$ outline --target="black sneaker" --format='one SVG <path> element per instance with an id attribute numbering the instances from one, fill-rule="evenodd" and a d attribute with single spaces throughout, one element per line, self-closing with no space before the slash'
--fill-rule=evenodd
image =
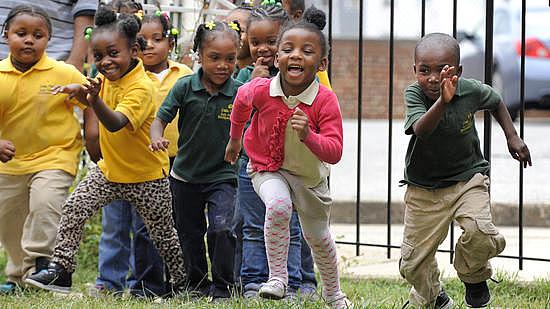
<path id="1" fill-rule="evenodd" d="M 491 301 L 491 297 L 489 289 L 487 285 L 486 281 L 481 281 L 483 282 L 473 284 L 464 282 L 465 288 L 465 302 L 466 306 L 473 308 L 483 308 L 487 306 Z"/>
<path id="2" fill-rule="evenodd" d="M 35 271 L 33 274 L 33 275 L 38 273 L 43 270 L 47 269 L 50 262 L 49 258 L 45 257 L 37 257 L 35 261 Z"/>
<path id="3" fill-rule="evenodd" d="M 448 296 L 443 288 L 442 287 L 439 294 L 437 297 L 435 302 L 434 309 L 448 309 L 453 307 L 454 303 L 452 299 Z"/>
<path id="4" fill-rule="evenodd" d="M 68 294 L 70 291 L 72 283 L 72 274 L 66 271 L 64 267 L 52 261 L 48 266 L 48 268 L 41 271 L 37 273 L 32 275 L 25 279 L 25 283 L 43 289 L 56 292 Z"/>

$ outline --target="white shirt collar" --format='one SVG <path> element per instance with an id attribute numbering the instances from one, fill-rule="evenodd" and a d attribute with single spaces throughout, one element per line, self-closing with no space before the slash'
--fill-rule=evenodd
<path id="1" fill-rule="evenodd" d="M 280 96 L 287 105 L 291 108 L 296 107 L 299 103 L 303 103 L 307 105 L 312 105 L 318 93 L 319 89 L 319 83 L 317 78 L 301 93 L 295 96 L 286 97 L 282 89 L 280 77 L 280 73 L 276 73 L 278 74 L 272 78 L 270 82 L 270 97 L 276 97 Z"/>

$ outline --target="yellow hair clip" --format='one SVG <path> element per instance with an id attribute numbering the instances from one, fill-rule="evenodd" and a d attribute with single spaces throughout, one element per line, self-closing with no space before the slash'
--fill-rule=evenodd
<path id="1" fill-rule="evenodd" d="M 206 25 L 203 25 L 211 31 L 215 28 L 215 22 L 211 21 L 204 24 Z"/>
<path id="2" fill-rule="evenodd" d="M 240 28 L 239 28 L 238 24 L 232 21 L 228 23 L 228 26 L 232 29 L 238 32 L 240 32 Z"/>
<path id="3" fill-rule="evenodd" d="M 144 14 L 143 10 L 140 10 L 135 13 L 133 14 L 141 20 L 143 19 Z"/>

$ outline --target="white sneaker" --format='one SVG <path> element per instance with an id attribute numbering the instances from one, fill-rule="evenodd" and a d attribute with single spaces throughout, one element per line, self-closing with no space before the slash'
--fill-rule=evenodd
<path id="1" fill-rule="evenodd" d="M 354 308 L 353 303 L 344 295 L 340 297 L 332 300 L 327 300 L 327 304 L 332 308 L 337 309 L 350 309 Z"/>
<path id="2" fill-rule="evenodd" d="M 272 278 L 262 285 L 258 292 L 259 296 L 263 298 L 274 299 L 282 299 L 285 295 L 286 287 L 284 283 L 280 279 L 276 278 Z"/>

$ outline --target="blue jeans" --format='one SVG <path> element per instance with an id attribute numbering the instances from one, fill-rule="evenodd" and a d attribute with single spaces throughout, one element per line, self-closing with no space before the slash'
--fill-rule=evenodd
<path id="1" fill-rule="evenodd" d="M 202 293 L 217 298 L 225 298 L 230 297 L 235 283 L 234 272 L 234 261 L 235 239 L 232 229 L 232 221 L 234 216 L 236 185 L 234 180 L 211 183 L 200 184 L 185 182 L 169 177 L 174 198 L 174 213 L 175 223 L 179 238 L 184 254 L 185 265 L 190 287 Z M 206 233 L 208 248 L 208 254 L 211 264 L 212 282 L 208 278 L 208 264 L 206 258 L 206 249 L 204 239 Z M 207 222 L 205 214 L 205 208 L 208 218 Z"/>
<path id="2" fill-rule="evenodd" d="M 243 239 L 242 244 L 242 255 L 241 278 L 244 291 L 256 287 L 260 283 L 266 282 L 269 276 L 269 272 L 264 236 L 265 206 L 253 188 L 251 180 L 246 171 L 246 166 L 248 162 L 247 158 L 241 158 L 239 163 L 238 196 L 237 207 L 243 221 L 242 228 Z M 302 282 L 301 265 L 301 230 L 298 219 L 297 212 L 293 211 L 290 223 L 290 243 L 288 255 L 288 270 L 289 280 L 288 284 L 290 288 L 295 289 L 300 288 Z M 240 219 L 236 217 L 236 222 Z"/>
<path id="3" fill-rule="evenodd" d="M 99 245 L 99 275 L 96 281 L 96 285 L 102 285 L 107 289 L 113 291 L 122 291 L 126 288 L 130 289 L 132 294 L 139 296 L 149 296 L 164 295 L 167 291 L 167 281 L 164 277 L 164 264 L 158 252 L 151 241 L 144 223 L 131 204 L 126 201 L 119 200 L 111 203 L 103 208 L 102 226 L 103 228 Z M 134 234 L 130 239 L 130 232 Z"/>
<path id="4" fill-rule="evenodd" d="M 122 292 L 125 288 L 135 285 L 135 280 L 134 275 L 135 271 L 132 244 L 130 236 L 130 232 L 132 225 L 132 205 L 126 201 L 118 200 L 102 208 L 102 231 L 99 246 L 99 256 L 98 267 L 99 275 L 96 281 L 96 285 L 102 285 L 107 289 L 113 291 Z"/>

